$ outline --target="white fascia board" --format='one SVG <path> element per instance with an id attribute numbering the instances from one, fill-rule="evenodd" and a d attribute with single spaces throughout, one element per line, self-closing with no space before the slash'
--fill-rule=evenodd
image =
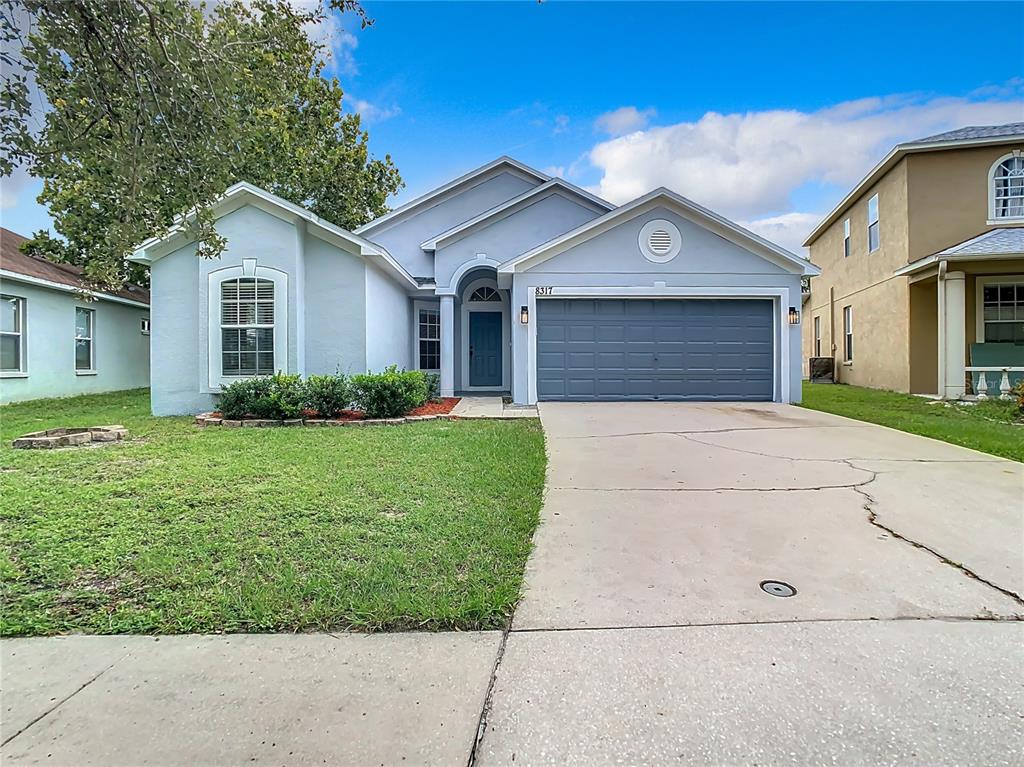
<path id="1" fill-rule="evenodd" d="M 381 246 L 325 220 L 302 207 L 246 182 L 240 182 L 231 186 L 212 206 L 215 217 L 219 218 L 247 204 L 252 204 L 269 213 L 292 223 L 302 220 L 307 222 L 311 233 L 351 253 L 376 260 L 392 276 L 408 287 L 418 289 L 418 285 L 411 275 Z M 175 250 L 188 240 L 187 224 L 195 214 L 181 216 L 165 235 L 148 240 L 138 247 L 135 252 L 128 260 L 136 263 L 149 264 Z"/>
<path id="2" fill-rule="evenodd" d="M 907 143 L 897 145 L 879 161 L 835 207 L 820 221 L 803 242 L 803 247 L 809 247 L 827 228 L 833 224 L 851 203 L 864 194 L 873 183 L 906 155 L 955 148 L 970 148 L 982 146 L 1018 143 L 1024 140 L 1024 135 L 1010 135 L 975 139 L 940 141 L 925 143 Z"/>
<path id="3" fill-rule="evenodd" d="M 434 251 L 438 248 L 462 238 L 480 225 L 486 223 L 495 223 L 561 190 L 568 196 L 577 198 L 597 213 L 605 213 L 614 209 L 614 205 L 570 183 L 558 178 L 554 178 L 548 181 L 443 232 L 419 244 L 424 251 Z"/>
<path id="4" fill-rule="evenodd" d="M 784 249 L 704 207 L 665 188 L 661 187 L 612 211 L 504 263 L 499 267 L 498 272 L 510 274 L 546 260 L 605 232 L 620 224 L 657 207 L 668 207 L 684 217 L 743 248 L 748 250 L 788 269 L 797 268 L 802 275 L 816 276 L 821 274 L 821 269 L 807 260 Z"/>
<path id="5" fill-rule="evenodd" d="M 517 171 L 524 176 L 534 179 L 542 183 L 550 180 L 550 176 L 527 166 L 508 156 L 502 156 L 418 197 L 411 201 L 373 220 L 354 230 L 355 234 L 362 234 L 376 229 L 415 209 L 422 207 L 461 187 L 465 186 L 501 167 L 506 167 Z"/>
<path id="6" fill-rule="evenodd" d="M 99 300 L 104 300 L 140 308 L 149 309 L 150 305 L 142 301 L 137 301 L 106 293 L 89 290 L 32 276 L 22 274 L 4 269 L 0 269 L 0 279 L 23 283 L 69 293 L 83 294 Z"/>
<path id="7" fill-rule="evenodd" d="M 969 254 L 935 254 L 915 261 L 895 271 L 893 276 L 903 276 L 916 274 L 938 264 L 942 261 L 951 262 L 949 263 L 995 260 L 1005 259 L 1012 260 L 1024 259 L 1024 253 L 973 253 Z"/>

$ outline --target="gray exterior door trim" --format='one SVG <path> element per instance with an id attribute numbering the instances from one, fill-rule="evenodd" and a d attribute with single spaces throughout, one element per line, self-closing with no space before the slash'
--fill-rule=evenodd
<path id="1" fill-rule="evenodd" d="M 794 329 L 799 333 L 799 325 L 790 327 L 784 316 L 791 304 L 789 287 L 682 287 L 657 285 L 653 287 L 570 286 L 530 287 L 526 290 L 530 319 L 527 337 L 527 365 L 528 405 L 537 403 L 537 302 L 546 298 L 674 298 L 771 298 L 773 303 L 774 380 L 772 401 L 790 403 L 790 335 Z"/>

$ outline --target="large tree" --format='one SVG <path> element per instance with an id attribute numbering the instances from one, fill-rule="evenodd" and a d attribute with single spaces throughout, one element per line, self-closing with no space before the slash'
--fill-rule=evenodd
<path id="1" fill-rule="evenodd" d="M 342 89 L 336 80 L 322 77 L 325 50 L 304 31 L 324 18 L 322 6 L 299 11 L 283 0 L 227 0 L 208 7 L 186 0 L 5 0 L 6 75 L 0 100 L 0 134 L 6 154 L 0 161 L 0 173 L 23 164 L 45 183 L 39 201 L 47 205 L 60 239 L 38 232 L 27 249 L 56 259 L 81 264 L 95 286 L 116 287 L 130 274 L 123 258 L 144 239 L 167 230 L 181 212 L 189 210 L 201 256 L 215 256 L 224 247 L 213 226 L 209 205 L 231 184 L 243 179 L 272 191 L 341 226 L 352 228 L 386 211 L 386 198 L 403 184 L 390 158 L 372 159 L 358 115 L 342 113 Z M 28 123 L 33 82 L 46 103 L 41 125 Z M 354 0 L 330 0 L 335 7 L 365 15 Z"/>

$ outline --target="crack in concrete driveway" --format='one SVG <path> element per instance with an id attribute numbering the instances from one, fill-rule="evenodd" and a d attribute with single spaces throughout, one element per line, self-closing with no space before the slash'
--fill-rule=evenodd
<path id="1" fill-rule="evenodd" d="M 547 404 L 540 406 L 550 455 L 547 498 L 527 571 L 526 588 L 495 675 L 472 762 L 480 764 L 610 764 L 614 763 L 783 764 L 1002 761 L 1018 723 L 1012 699 L 1021 691 L 1008 669 L 1020 666 L 1024 609 L 1017 586 L 1022 577 L 1020 493 L 1024 478 L 1019 464 L 891 430 L 792 407 L 643 403 L 607 405 Z M 795 598 L 779 599 L 759 591 L 758 583 L 768 578 L 791 581 L 799 590 Z M 978 479 L 986 484 L 977 510 Z"/>

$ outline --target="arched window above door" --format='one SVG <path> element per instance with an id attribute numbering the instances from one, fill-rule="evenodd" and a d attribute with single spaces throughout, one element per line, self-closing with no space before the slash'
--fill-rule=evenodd
<path id="1" fill-rule="evenodd" d="M 482 286 L 474 290 L 469 299 L 470 302 L 500 302 L 501 298 L 497 290 L 488 286 Z"/>

